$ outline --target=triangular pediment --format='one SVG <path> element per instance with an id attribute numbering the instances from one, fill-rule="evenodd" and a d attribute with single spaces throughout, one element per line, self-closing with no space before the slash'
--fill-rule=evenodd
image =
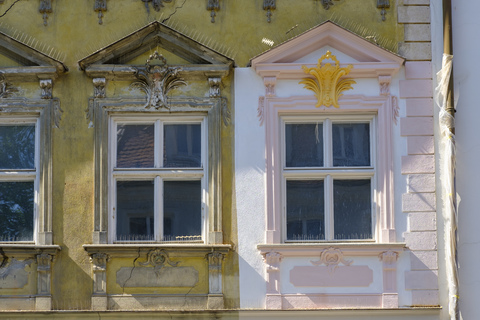
<path id="1" fill-rule="evenodd" d="M 5 57 L 2 61 L 0 68 L 0 70 L 6 78 L 10 80 L 33 81 L 40 79 L 55 78 L 60 74 L 67 72 L 68 68 L 60 61 L 51 57 L 28 45 L 23 43 L 4 33 L 0 32 L 0 55 Z M 8 63 L 12 60 L 14 63 L 10 64 Z"/>
<path id="2" fill-rule="evenodd" d="M 353 33 L 330 21 L 327 21 L 253 58 L 249 64 L 262 76 L 274 76 L 280 79 L 283 78 L 296 79 L 304 76 L 301 66 L 313 67 L 321 56 L 329 50 L 338 57 L 341 64 L 350 64 L 354 65 L 350 77 L 373 77 L 381 75 L 394 75 L 403 64 L 405 59 Z"/>
<path id="3" fill-rule="evenodd" d="M 105 47 L 82 59 L 78 63 L 81 69 L 85 71 L 90 77 L 107 77 L 112 65 L 118 66 L 115 71 L 115 77 L 122 77 L 126 78 L 131 77 L 131 72 L 130 67 L 138 63 L 142 56 L 148 56 L 153 48 L 160 48 L 159 53 L 166 52 L 170 55 L 174 55 L 177 59 L 171 59 L 174 63 L 167 62 L 172 65 L 181 65 L 183 68 L 183 72 L 213 74 L 217 73 L 222 76 L 228 73 L 233 64 L 233 60 L 201 43 L 157 21 L 154 21 L 146 26 Z M 175 61 L 184 63 L 175 63 Z"/>

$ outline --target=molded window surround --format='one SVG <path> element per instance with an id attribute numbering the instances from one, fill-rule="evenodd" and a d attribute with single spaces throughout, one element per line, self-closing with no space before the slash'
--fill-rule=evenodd
<path id="1" fill-rule="evenodd" d="M 95 166 L 97 174 L 95 184 L 95 197 L 101 201 L 95 201 L 93 244 L 102 244 L 128 241 L 133 239 L 117 239 L 118 233 L 113 211 L 117 205 L 118 181 L 151 181 L 152 187 L 143 186 L 152 191 L 152 205 L 154 213 L 152 217 L 133 220 L 131 228 L 139 228 L 149 235 L 143 240 L 160 243 L 166 240 L 181 241 L 190 246 L 197 242 L 208 244 L 218 244 L 223 243 L 221 211 L 221 182 L 220 178 L 221 168 L 220 155 L 221 100 L 209 98 L 176 98 L 169 101 L 171 109 L 145 109 L 143 100 L 122 98 L 124 99 L 92 99 L 90 110 L 94 114 L 95 138 Z M 164 219 L 163 199 L 167 196 L 162 189 L 166 182 L 171 184 L 176 181 L 198 181 L 198 185 L 185 187 L 200 189 L 199 200 L 201 204 L 201 225 L 195 227 L 201 232 L 193 238 L 188 233 L 185 238 L 171 239 L 162 235 L 173 227 L 168 218 Z M 151 142 L 155 144 L 151 150 L 152 161 L 140 168 L 122 168 L 123 164 L 118 165 L 116 128 L 120 125 L 126 125 L 136 123 L 153 125 L 149 129 L 156 138 Z M 161 136 L 167 133 L 162 128 L 169 124 L 189 124 L 196 125 L 195 130 L 201 130 L 201 144 L 194 151 L 187 141 L 185 153 L 200 152 L 200 158 L 183 167 L 170 167 L 165 161 L 169 147 Z M 185 155 L 177 154 L 177 158 L 185 160 Z M 136 240 L 142 241 L 141 237 Z"/>
<path id="2" fill-rule="evenodd" d="M 369 97 L 358 95 L 340 98 L 340 108 L 315 108 L 315 97 L 265 98 L 266 153 L 267 163 L 267 177 L 266 181 L 267 205 L 266 244 L 280 244 L 286 242 L 286 225 L 284 216 L 285 200 L 285 181 L 284 174 L 296 176 L 295 173 L 284 171 L 284 151 L 282 134 L 284 130 L 283 119 L 290 119 L 301 116 L 307 116 L 311 119 L 321 119 L 327 116 L 354 119 L 360 115 L 368 115 L 377 121 L 371 134 L 372 154 L 372 161 L 375 165 L 375 173 L 368 173 L 372 180 L 373 189 L 372 202 L 374 216 L 373 217 L 372 241 L 379 243 L 395 242 L 395 233 L 393 203 L 393 169 L 391 140 L 392 112 L 391 99 L 383 96 Z M 333 235 L 326 239 L 333 242 Z M 312 174 L 306 172 L 307 176 Z"/>
<path id="3" fill-rule="evenodd" d="M 51 127 L 54 126 L 54 110 L 58 105 L 58 100 L 54 99 L 50 100 L 42 100 L 8 99 L 6 104 L 0 106 L 0 126 L 8 127 L 17 126 L 23 127 L 28 126 L 34 126 L 34 140 L 29 142 L 34 143 L 34 152 L 27 157 L 32 159 L 23 159 L 31 163 L 23 165 L 19 164 L 22 168 L 0 168 L 0 183 L 12 183 L 16 182 L 31 183 L 33 206 L 32 210 L 33 224 L 28 239 L 15 239 L 15 237 L 8 239 L 0 239 L 1 243 L 0 247 L 8 246 L 8 243 L 21 243 L 27 246 L 36 245 L 52 245 L 52 218 L 51 205 L 52 201 L 51 182 L 51 168 L 52 164 L 51 155 Z M 18 210 L 24 211 L 17 203 Z M 24 141 L 19 143 L 24 146 Z M 30 140 L 33 138 L 23 137 Z"/>

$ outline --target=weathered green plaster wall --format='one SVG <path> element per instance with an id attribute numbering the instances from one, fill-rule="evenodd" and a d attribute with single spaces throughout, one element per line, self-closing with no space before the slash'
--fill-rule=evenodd
<path id="1" fill-rule="evenodd" d="M 110 0 L 101 26 L 93 9 L 94 1 L 53 0 L 53 12 L 48 15 L 48 25 L 44 26 L 42 17 L 38 10 L 39 1 L 18 1 L 6 15 L 0 18 L 0 31 L 18 39 L 60 60 L 69 68 L 69 72 L 54 81 L 53 96 L 60 99 L 63 114 L 59 129 L 53 129 L 53 225 L 54 243 L 63 247 L 53 265 L 52 280 L 53 307 L 57 309 L 89 309 L 92 290 L 91 262 L 82 245 L 92 243 L 94 200 L 94 130 L 89 128 L 85 115 L 89 97 L 93 95 L 92 81 L 78 68 L 77 61 L 155 20 L 162 22 L 234 59 L 236 66 L 245 67 L 252 57 L 271 47 L 261 42 L 263 38 L 273 40 L 276 45 L 304 31 L 330 19 L 360 35 L 375 37 L 378 43 L 395 52 L 397 43 L 403 39 L 403 29 L 396 22 L 396 2 L 391 0 L 385 21 L 381 20 L 380 10 L 376 8 L 376 1 L 338 0 L 326 11 L 318 0 L 277 0 L 277 9 L 273 11 L 271 23 L 267 23 L 266 11 L 262 10 L 263 0 L 220 1 L 221 9 L 217 13 L 214 24 L 210 22 L 210 13 L 205 9 L 207 0 L 176 0 L 168 4 L 158 13 L 151 8 L 148 15 L 142 0 Z M 234 118 L 232 124 L 222 128 L 223 204 L 223 219 L 224 243 L 237 244 L 236 221 L 233 198 L 233 182 Z M 238 277 L 238 255 L 233 252 L 228 254 L 224 262 L 225 308 L 239 308 Z M 207 95 L 209 85 L 204 81 L 174 90 L 172 95 Z M 128 82 L 110 81 L 107 86 L 107 97 L 128 94 Z M 40 96 L 39 83 L 13 83 L 24 91 L 22 95 L 31 98 Z M 233 115 L 233 75 L 223 80 L 222 95 L 228 98 Z M 170 64 L 181 64 L 186 62 L 168 52 L 163 52 Z M 146 59 L 156 48 L 149 52 L 127 63 L 143 65 Z M 18 66 L 15 62 L 0 56 L 0 66 Z M 15 0 L 7 0 L 0 7 L 0 13 L 4 12 Z M 127 265 L 132 261 L 117 261 L 119 265 Z M 195 290 L 203 293 L 207 287 L 202 286 Z M 119 293 L 119 288 L 111 287 L 112 292 Z"/>

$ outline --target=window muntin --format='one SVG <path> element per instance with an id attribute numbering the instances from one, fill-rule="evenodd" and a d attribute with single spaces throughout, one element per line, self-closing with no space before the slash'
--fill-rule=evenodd
<path id="1" fill-rule="evenodd" d="M 39 165 L 38 147 L 39 137 L 38 120 L 34 118 L 22 118 L 6 117 L 0 120 L 0 241 L 15 242 L 33 242 L 36 238 L 36 221 L 38 207 L 39 177 L 38 171 Z"/>
<path id="2" fill-rule="evenodd" d="M 112 154 L 111 185 L 113 190 L 111 200 L 112 224 L 111 241 L 203 241 L 206 223 L 204 217 L 206 186 L 206 121 L 204 116 L 176 116 L 162 115 L 154 117 L 132 117 L 120 116 L 112 117 L 111 141 L 115 150 Z"/>
<path id="3" fill-rule="evenodd" d="M 284 241 L 319 241 L 350 240 L 373 240 L 374 228 L 374 208 L 373 204 L 374 186 L 374 146 L 372 138 L 374 134 L 374 116 L 344 116 L 333 115 L 319 117 L 283 116 L 281 121 L 284 208 Z M 292 153 L 304 151 L 305 155 L 292 155 Z"/>

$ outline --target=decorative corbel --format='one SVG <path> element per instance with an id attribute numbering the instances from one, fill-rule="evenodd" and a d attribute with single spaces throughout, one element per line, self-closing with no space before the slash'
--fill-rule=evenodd
<path id="1" fill-rule="evenodd" d="M 264 0 L 263 5 L 263 10 L 267 11 L 267 15 L 266 13 L 267 18 L 267 22 L 270 23 L 271 21 L 272 12 L 271 11 L 276 9 L 276 0 Z"/>
<path id="2" fill-rule="evenodd" d="M 107 4 L 106 0 L 95 0 L 94 9 L 94 11 L 98 13 L 98 17 L 99 19 L 98 23 L 101 24 L 103 24 L 102 17 L 103 19 L 104 14 L 107 10 Z"/>
<path id="3" fill-rule="evenodd" d="M 280 294 L 280 273 L 279 275 L 280 268 L 280 264 L 283 257 L 280 253 L 276 252 L 268 252 L 264 254 L 264 260 L 266 264 L 267 280 L 267 293 L 272 294 Z"/>
<path id="4" fill-rule="evenodd" d="M 221 78 L 213 77 L 212 78 L 208 78 L 208 82 L 210 87 L 209 94 L 210 97 L 213 98 L 219 98 L 221 95 L 220 84 L 221 86 Z"/>
<path id="5" fill-rule="evenodd" d="M 211 21 L 211 23 L 214 23 L 215 21 L 216 12 L 220 10 L 219 0 L 208 0 L 207 6 L 207 10 L 210 11 Z"/>
<path id="6" fill-rule="evenodd" d="M 95 78 L 93 79 L 94 91 L 94 97 L 97 98 L 105 98 L 106 96 L 106 79 L 104 78 Z"/>
<path id="7" fill-rule="evenodd" d="M 222 287 L 223 289 L 222 280 L 222 264 L 224 257 L 222 253 L 216 251 L 206 254 L 206 259 L 208 260 L 209 274 L 209 294 L 222 294 Z"/>
<path id="8" fill-rule="evenodd" d="M 42 79 L 44 80 L 40 80 L 41 96 L 42 99 L 52 99 L 53 95 L 53 83 L 51 79 Z"/>
<path id="9" fill-rule="evenodd" d="M 382 21 L 384 21 L 386 20 L 385 15 L 387 14 L 386 9 L 389 8 L 390 8 L 390 1 L 388 0 L 377 0 L 377 8 L 381 9 Z"/>
<path id="10" fill-rule="evenodd" d="M 106 294 L 106 265 L 109 258 L 107 254 L 103 253 L 95 253 L 90 256 L 90 262 L 92 263 L 93 279 L 93 293 L 96 294 L 102 294 L 100 295 Z"/>
<path id="11" fill-rule="evenodd" d="M 170 3 L 174 0 L 142 0 L 144 3 L 148 13 L 150 12 L 149 5 L 151 2 L 154 9 L 154 10 L 158 12 L 164 7 L 163 2 L 168 3 Z"/>
<path id="12" fill-rule="evenodd" d="M 48 14 L 53 12 L 52 5 L 52 0 L 40 0 L 40 3 L 39 12 L 43 14 L 44 25 L 46 26 L 47 24 Z"/>
<path id="13" fill-rule="evenodd" d="M 379 76 L 378 79 L 380 87 L 380 95 L 386 96 L 390 95 L 390 88 L 391 80 L 391 76 Z"/>
<path id="14" fill-rule="evenodd" d="M 51 266 L 54 256 L 50 254 L 45 253 L 41 253 L 36 256 L 37 264 L 37 295 L 50 295 L 51 291 Z"/>
<path id="15" fill-rule="evenodd" d="M 390 250 L 379 254 L 379 260 L 383 262 L 383 299 L 382 306 L 385 308 L 398 308 L 398 297 L 396 277 L 397 269 L 397 265 L 398 253 Z"/>
<path id="16" fill-rule="evenodd" d="M 276 95 L 275 89 L 276 83 L 276 77 L 264 77 L 263 80 L 264 80 L 265 90 L 265 95 L 267 98 L 270 97 L 275 97 Z"/>

